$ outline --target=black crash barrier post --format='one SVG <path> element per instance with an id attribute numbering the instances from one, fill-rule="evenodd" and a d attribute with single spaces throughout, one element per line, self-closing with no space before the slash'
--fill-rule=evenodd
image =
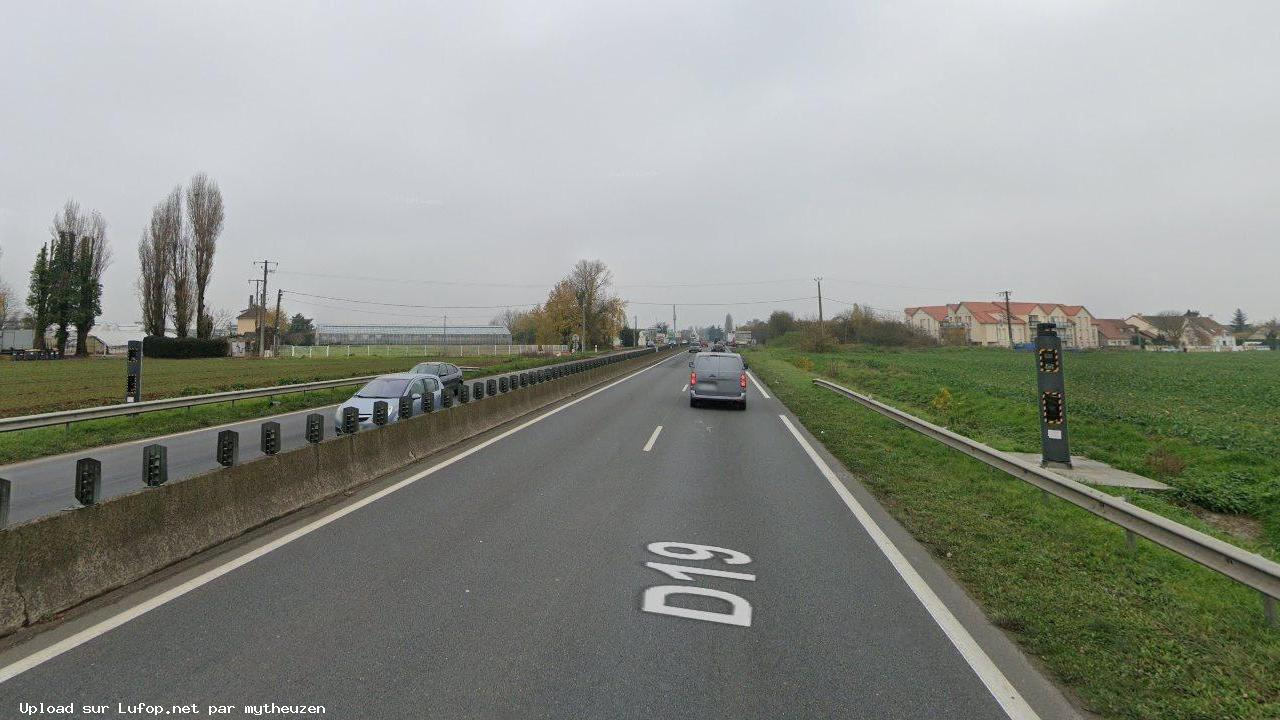
<path id="1" fill-rule="evenodd" d="M 261 452 L 265 455 L 273 455 L 278 453 L 280 449 L 281 436 L 279 423 L 274 421 L 268 421 L 261 424 Z"/>
<path id="2" fill-rule="evenodd" d="M 160 444 L 151 444 L 143 447 L 143 480 L 145 485 L 149 487 L 157 487 L 167 482 L 167 447 Z"/>
<path id="3" fill-rule="evenodd" d="M 101 493 L 101 462 L 92 458 L 84 458 L 77 460 L 75 472 L 75 496 L 78 502 L 85 506 L 94 505 L 98 500 Z"/>
<path id="4" fill-rule="evenodd" d="M 223 430 L 218 433 L 216 449 L 216 460 L 220 466 L 230 467 L 239 463 L 239 433 L 232 430 Z"/>

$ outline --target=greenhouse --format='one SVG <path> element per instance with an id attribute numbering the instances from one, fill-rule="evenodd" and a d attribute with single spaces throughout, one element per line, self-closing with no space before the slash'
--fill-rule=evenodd
<path id="1" fill-rule="evenodd" d="M 316 328 L 316 345 L 467 345 L 512 344 L 512 339 L 509 331 L 505 326 L 484 325 L 333 325 L 318 324 Z"/>

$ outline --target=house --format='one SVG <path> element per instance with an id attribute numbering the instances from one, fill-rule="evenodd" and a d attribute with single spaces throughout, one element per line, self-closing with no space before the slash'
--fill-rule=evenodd
<path id="1" fill-rule="evenodd" d="M 967 344 L 986 346 L 1010 346 L 1010 332 L 1013 344 L 1033 342 L 1038 323 L 1055 323 L 1064 346 L 1075 348 L 1098 348 L 1098 337 L 1094 316 L 1082 305 L 1066 305 L 1055 303 L 1011 302 L 965 301 L 956 304 L 914 307 L 905 310 L 908 323 L 941 340 L 950 338 L 953 334 L 962 337 Z"/>
<path id="2" fill-rule="evenodd" d="M 256 302 L 254 298 L 250 295 L 248 307 L 237 316 L 235 334 L 241 336 L 246 336 L 256 334 L 258 320 L 261 313 L 261 309 Z"/>
<path id="3" fill-rule="evenodd" d="M 1127 348 L 1136 347 L 1134 340 L 1138 330 L 1122 319 L 1099 319 L 1095 321 L 1100 347 L 1107 348 Z"/>
<path id="4" fill-rule="evenodd" d="M 1195 311 L 1189 310 L 1181 315 L 1171 314 L 1149 315 L 1134 314 L 1124 321 L 1135 328 L 1138 333 L 1155 344 L 1163 344 L 1188 350 L 1205 351 L 1229 351 L 1235 348 L 1235 340 L 1229 329 L 1214 320 Z"/>

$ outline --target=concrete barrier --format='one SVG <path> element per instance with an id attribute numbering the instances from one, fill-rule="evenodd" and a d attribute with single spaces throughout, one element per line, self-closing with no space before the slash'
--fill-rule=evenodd
<path id="1" fill-rule="evenodd" d="M 116 498 L 92 506 L 58 514 L 0 530 L 0 637 L 41 621 L 295 511 L 375 480 L 467 439 L 651 363 L 662 356 L 651 352 L 448 410 L 421 415 L 377 429 L 339 437 Z"/>

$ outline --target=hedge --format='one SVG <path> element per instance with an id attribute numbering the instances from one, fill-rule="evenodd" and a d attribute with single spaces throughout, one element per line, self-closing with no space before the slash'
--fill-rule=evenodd
<path id="1" fill-rule="evenodd" d="M 199 339 L 195 338 L 176 338 L 153 336 L 146 336 L 144 340 L 144 356 L 154 358 L 188 359 L 193 358 L 224 357 L 229 354 L 229 344 L 226 338 Z"/>

